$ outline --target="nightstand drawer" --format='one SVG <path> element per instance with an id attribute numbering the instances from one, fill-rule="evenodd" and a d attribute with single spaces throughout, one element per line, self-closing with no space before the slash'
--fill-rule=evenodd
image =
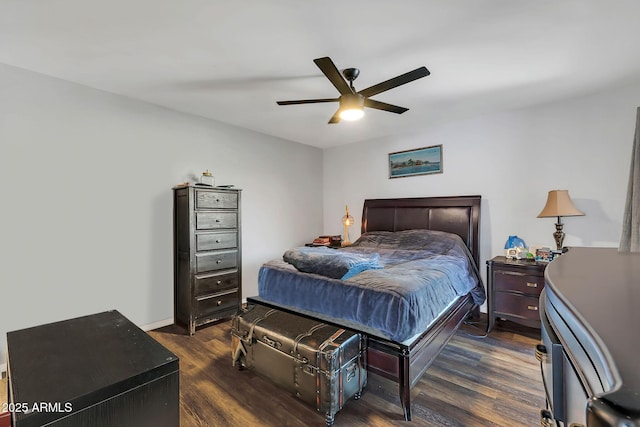
<path id="1" fill-rule="evenodd" d="M 542 276 L 529 275 L 517 272 L 509 271 L 494 271 L 494 282 L 496 291 L 510 291 L 539 296 L 544 286 L 544 277 Z"/>
<path id="2" fill-rule="evenodd" d="M 498 317 L 502 314 L 532 320 L 540 321 L 539 308 L 539 299 L 535 297 L 524 296 L 510 293 L 497 292 L 495 298 L 495 313 Z"/>

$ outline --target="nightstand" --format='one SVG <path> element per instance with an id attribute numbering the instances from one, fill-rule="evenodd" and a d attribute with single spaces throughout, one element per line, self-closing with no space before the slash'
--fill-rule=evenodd
<path id="1" fill-rule="evenodd" d="M 539 309 L 539 297 L 544 285 L 544 271 L 548 263 L 526 260 L 512 260 L 500 255 L 487 262 L 488 298 L 488 333 L 493 328 L 496 318 L 502 318 L 530 327 L 541 328 Z"/>

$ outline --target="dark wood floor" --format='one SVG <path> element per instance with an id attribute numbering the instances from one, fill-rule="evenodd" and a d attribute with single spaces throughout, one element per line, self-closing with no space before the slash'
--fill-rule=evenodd
<path id="1" fill-rule="evenodd" d="M 521 327 L 509 322 L 500 322 L 487 338 L 473 338 L 471 334 L 482 334 L 481 330 L 467 326 L 455 336 L 412 391 L 413 422 L 403 421 L 396 385 L 378 377 L 371 378 L 360 400 L 348 402 L 336 416 L 335 426 L 387 426 L 391 425 L 422 426 L 503 426 L 507 427 L 539 425 L 539 410 L 544 407 L 543 389 L 538 364 L 534 355 L 534 348 L 539 339 L 539 331 Z M 185 329 L 172 325 L 148 333 L 180 357 L 181 381 L 181 426 L 324 426 L 324 418 L 313 409 L 251 371 L 239 371 L 231 366 L 230 322 L 226 321 L 199 329 L 194 336 L 187 336 Z"/>

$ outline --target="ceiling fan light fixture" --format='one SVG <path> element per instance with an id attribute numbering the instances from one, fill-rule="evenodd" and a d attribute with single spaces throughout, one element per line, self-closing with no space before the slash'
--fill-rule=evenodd
<path id="1" fill-rule="evenodd" d="M 339 115 L 341 120 L 351 121 L 358 120 L 364 116 L 364 97 L 358 93 L 350 95 L 344 95 L 340 97 L 340 111 Z"/>
<path id="2" fill-rule="evenodd" d="M 341 73 L 329 57 L 314 58 L 314 62 L 340 94 L 340 98 L 305 99 L 299 100 L 275 101 L 279 105 L 290 105 L 335 102 L 339 102 L 339 108 L 331 117 L 327 124 L 337 124 L 342 120 L 349 121 L 358 120 L 364 116 L 364 107 L 385 111 L 401 115 L 409 109 L 372 99 L 370 97 L 429 75 L 429 70 L 423 66 L 359 91 L 355 89 L 353 82 L 358 76 L 360 71 L 356 68 L 346 68 Z"/>
<path id="3" fill-rule="evenodd" d="M 349 121 L 353 121 L 361 119 L 364 115 L 364 111 L 362 107 L 359 108 L 355 107 L 356 108 L 343 109 L 340 113 L 340 117 L 342 120 Z"/>

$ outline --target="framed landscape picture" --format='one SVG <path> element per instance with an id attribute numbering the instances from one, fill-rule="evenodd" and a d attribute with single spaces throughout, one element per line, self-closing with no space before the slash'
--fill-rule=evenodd
<path id="1" fill-rule="evenodd" d="M 412 176 L 439 173 L 443 173 L 442 162 L 442 145 L 437 145 L 421 148 L 389 153 L 389 178 L 395 178 Z"/>

